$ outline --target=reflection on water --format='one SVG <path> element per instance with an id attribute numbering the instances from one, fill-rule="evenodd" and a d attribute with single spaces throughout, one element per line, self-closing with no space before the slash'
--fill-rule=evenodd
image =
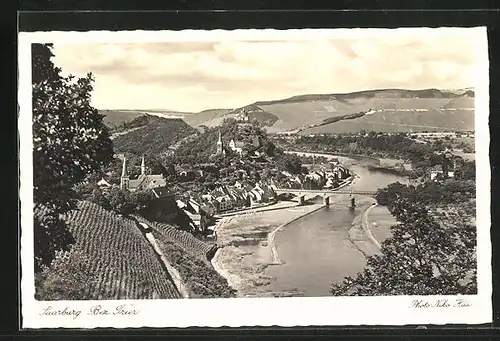
<path id="1" fill-rule="evenodd" d="M 366 259 L 350 240 L 348 232 L 351 227 L 355 216 L 361 213 L 362 207 L 352 210 L 347 207 L 350 200 L 347 196 L 344 201 L 320 210 L 293 223 L 278 232 L 275 239 L 278 252 L 284 264 L 269 266 L 266 270 L 266 274 L 276 278 L 269 285 L 270 290 L 280 292 L 296 290 L 302 292 L 304 296 L 330 296 L 329 290 L 331 283 L 341 281 L 346 276 L 353 276 L 362 271 L 366 263 Z M 368 170 L 366 166 L 377 161 L 372 159 L 357 159 L 338 157 L 339 161 L 347 166 L 358 176 L 352 185 L 345 188 L 355 190 L 374 191 L 396 181 L 407 183 L 405 178 L 397 175 Z"/>

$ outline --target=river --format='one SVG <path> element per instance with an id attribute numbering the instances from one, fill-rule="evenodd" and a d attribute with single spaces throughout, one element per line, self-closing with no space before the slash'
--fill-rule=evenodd
<path id="1" fill-rule="evenodd" d="M 268 276 L 274 278 L 268 286 L 269 290 L 275 292 L 296 292 L 301 296 L 329 296 L 330 283 L 339 282 L 346 276 L 354 276 L 363 269 L 366 263 L 366 257 L 349 237 L 349 231 L 352 227 L 354 219 L 361 214 L 363 210 L 374 202 L 373 198 L 362 196 L 356 196 L 357 206 L 353 211 L 348 206 L 351 199 L 347 196 L 334 198 L 333 204 L 294 222 L 280 230 L 275 237 L 276 247 L 283 265 L 270 265 L 265 271 Z M 344 189 L 372 191 L 397 181 L 407 183 L 407 178 L 385 172 L 368 170 L 367 165 L 378 165 L 378 160 L 370 158 L 335 156 L 338 160 L 356 174 L 355 181 Z M 377 231 L 377 239 L 386 239 L 389 229 L 385 231 Z M 383 214 L 378 213 L 377 218 L 383 218 Z M 387 210 L 385 214 L 390 215 Z"/>

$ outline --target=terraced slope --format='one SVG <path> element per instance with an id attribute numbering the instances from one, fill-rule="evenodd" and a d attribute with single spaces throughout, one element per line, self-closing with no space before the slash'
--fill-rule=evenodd
<path id="1" fill-rule="evenodd" d="M 171 225 L 155 222 L 151 222 L 140 216 L 134 216 L 139 221 L 145 223 L 150 226 L 159 233 L 163 234 L 165 239 L 183 248 L 192 255 L 203 260 L 210 260 L 215 252 L 216 248 L 216 244 L 202 241 L 203 240 L 198 239 L 188 232 L 180 230 Z"/>
<path id="2" fill-rule="evenodd" d="M 37 289 L 43 298 L 48 300 L 55 299 L 63 300 L 78 299 L 92 300 L 115 299 L 160 299 L 181 298 L 173 283 L 163 268 L 156 254 L 136 225 L 134 221 L 124 218 L 104 209 L 100 206 L 89 202 L 78 202 L 78 209 L 65 216 L 65 220 L 75 238 L 76 242 L 69 253 L 58 258 Z M 43 210 L 37 209 L 34 215 L 39 216 L 43 215 Z M 83 286 L 80 292 L 75 292 L 73 286 Z"/>
<path id="3" fill-rule="evenodd" d="M 210 261 L 217 249 L 214 243 L 205 242 L 184 231 L 179 230 L 170 225 L 156 222 L 150 222 L 141 217 L 134 217 L 139 221 L 145 223 L 152 228 L 152 233 L 159 247 L 171 265 L 178 270 L 184 281 L 191 298 L 222 298 L 235 297 L 235 290 L 229 286 L 226 279 L 216 272 Z"/>
<path id="4" fill-rule="evenodd" d="M 168 229 L 160 228 L 153 228 L 153 234 L 159 247 L 170 263 L 174 267 L 178 270 L 185 283 L 191 298 L 226 298 L 235 297 L 235 290 L 228 285 L 227 280 L 217 273 L 201 250 L 199 246 L 189 247 L 190 246 L 183 247 L 180 245 L 186 245 L 190 243 L 187 239 L 182 243 L 177 243 L 172 239 L 178 239 L 172 235 Z"/>

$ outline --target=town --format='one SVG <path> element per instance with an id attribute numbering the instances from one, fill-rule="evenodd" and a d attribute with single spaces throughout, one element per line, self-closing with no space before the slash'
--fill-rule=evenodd
<path id="1" fill-rule="evenodd" d="M 282 99 L 248 102 L 243 106 L 187 112 L 161 110 L 95 109 L 90 100 L 94 82 L 92 73 L 81 79 L 62 75 L 54 64 L 51 44 L 33 44 L 34 68 L 32 80 L 33 104 L 33 198 L 35 299 L 42 301 L 262 297 L 384 296 L 397 295 L 468 295 L 477 293 L 476 232 L 476 177 L 473 87 L 450 90 L 426 89 L 422 90 L 386 89 L 330 94 L 304 94 Z"/>
<path id="2" fill-rule="evenodd" d="M 164 174 L 152 174 L 151 170 L 146 163 L 144 154 L 141 158 L 140 173 L 130 176 L 127 171 L 127 157 L 123 154 L 117 154 L 113 157 L 122 161 L 122 169 L 119 184 L 108 181 L 103 177 L 96 183 L 105 195 L 112 188 L 130 192 L 143 191 L 150 191 L 158 201 L 175 200 L 178 207 L 184 211 L 191 221 L 192 230 L 204 232 L 209 238 L 214 231 L 210 227 L 221 214 L 240 213 L 257 208 L 261 208 L 275 204 L 281 199 L 275 191 L 279 188 L 306 189 L 326 189 L 330 190 L 343 187 L 352 181 L 352 176 L 348 169 L 339 163 L 336 158 L 326 163 L 313 164 L 302 168 L 300 174 L 292 173 L 288 170 L 269 169 L 279 176 L 260 180 L 255 183 L 251 181 L 249 171 L 244 166 L 249 159 L 255 162 L 265 164 L 270 163 L 260 151 L 259 136 L 252 136 L 252 148 L 247 151 L 243 152 L 244 143 L 231 138 L 229 143 L 225 143 L 219 130 L 214 156 L 230 160 L 230 165 L 238 175 L 238 179 L 229 183 L 222 183 L 204 192 L 196 191 L 190 195 L 182 195 L 169 191 L 173 184 L 167 184 L 167 180 Z M 206 168 L 217 167 L 215 163 L 209 164 L 204 163 L 200 165 L 191 165 L 187 168 L 176 165 L 175 170 L 175 176 L 180 182 L 197 177 L 203 179 L 206 175 Z M 240 122 L 248 122 L 248 117 L 244 116 Z M 161 207 L 154 204 L 150 201 L 147 205 Z"/>

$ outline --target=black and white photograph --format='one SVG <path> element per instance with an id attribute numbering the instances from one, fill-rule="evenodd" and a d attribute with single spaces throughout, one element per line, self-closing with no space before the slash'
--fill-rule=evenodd
<path id="1" fill-rule="evenodd" d="M 411 29 L 252 30 L 183 32 L 45 32 L 20 34 L 20 137 L 23 322 L 29 327 L 223 326 L 262 325 L 460 323 L 491 322 L 490 187 L 488 115 L 488 67 L 486 30 L 481 28 L 415 28 Z"/>

